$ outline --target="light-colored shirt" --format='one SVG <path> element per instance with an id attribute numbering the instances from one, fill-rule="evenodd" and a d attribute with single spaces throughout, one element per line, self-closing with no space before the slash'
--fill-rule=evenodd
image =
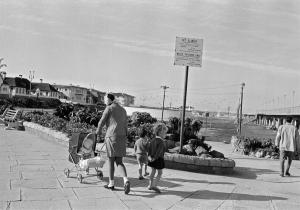
<path id="1" fill-rule="evenodd" d="M 135 143 L 134 148 L 135 154 L 146 155 L 147 155 L 148 150 L 149 146 L 149 144 L 147 140 L 148 139 L 143 138 L 139 138 Z"/>
<path id="2" fill-rule="evenodd" d="M 289 123 L 287 123 L 285 124 L 280 126 L 278 129 L 277 135 L 275 141 L 275 145 L 278 146 L 281 151 L 286 151 L 297 152 L 299 149 L 299 134 L 295 126 Z"/>

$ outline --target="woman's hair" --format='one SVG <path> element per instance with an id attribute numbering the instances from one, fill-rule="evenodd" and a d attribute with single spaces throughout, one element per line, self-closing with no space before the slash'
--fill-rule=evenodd
<path id="1" fill-rule="evenodd" d="M 154 135 L 158 136 L 161 132 L 162 131 L 164 130 L 167 131 L 167 128 L 165 124 L 163 123 L 156 123 L 153 128 L 153 131 Z"/>
<path id="2" fill-rule="evenodd" d="M 140 126 L 138 129 L 138 136 L 143 138 L 144 137 L 147 135 L 147 131 L 145 127 L 144 126 Z"/>
<path id="3" fill-rule="evenodd" d="M 108 93 L 106 94 L 107 98 L 108 98 L 112 101 L 114 101 L 115 97 L 112 93 Z"/>

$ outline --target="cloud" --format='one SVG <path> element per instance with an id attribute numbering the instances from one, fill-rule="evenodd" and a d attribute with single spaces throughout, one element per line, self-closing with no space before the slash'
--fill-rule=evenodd
<path id="1" fill-rule="evenodd" d="M 204 56 L 203 60 L 206 61 L 222 64 L 238 67 L 242 67 L 244 69 L 251 69 L 259 71 L 263 71 L 275 73 L 295 74 L 300 75 L 300 71 L 296 69 L 294 69 L 287 67 L 278 66 L 270 64 L 258 63 L 248 61 L 234 60 L 233 62 L 233 60 L 218 58 L 216 57 Z"/>

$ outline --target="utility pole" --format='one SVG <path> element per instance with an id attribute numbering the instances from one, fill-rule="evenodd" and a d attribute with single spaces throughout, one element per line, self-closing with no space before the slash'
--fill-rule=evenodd
<path id="1" fill-rule="evenodd" d="M 292 112 L 294 112 L 294 111 L 295 107 L 294 109 L 295 105 L 294 101 L 295 95 L 295 90 L 293 90 L 292 93 L 292 103 L 293 109 L 292 107 Z"/>
<path id="2" fill-rule="evenodd" d="M 31 87 L 32 83 L 31 85 L 33 78 L 34 80 L 34 75 L 35 71 L 29 71 L 29 75 L 30 85 L 30 90 L 29 94 L 31 94 Z"/>
<path id="3" fill-rule="evenodd" d="M 243 90 L 245 86 L 245 83 L 242 83 L 241 86 L 241 94 L 240 109 L 240 113 L 239 128 L 239 133 L 241 139 L 242 133 L 242 114 L 243 116 L 242 112 L 243 100 Z"/>
<path id="4" fill-rule="evenodd" d="M 163 121 L 164 105 L 165 99 L 165 92 L 167 88 L 170 88 L 167 86 L 161 86 L 162 89 L 163 87 L 164 92 L 163 97 L 163 101 L 162 112 L 161 121 Z"/>

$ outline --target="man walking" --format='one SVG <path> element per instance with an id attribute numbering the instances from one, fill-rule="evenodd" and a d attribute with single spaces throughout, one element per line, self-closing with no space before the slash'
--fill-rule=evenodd
<path id="1" fill-rule="evenodd" d="M 108 189 L 114 190 L 114 174 L 115 168 L 114 164 L 115 162 L 120 171 L 123 177 L 124 181 L 124 191 L 127 195 L 130 191 L 130 183 L 127 177 L 126 167 L 123 163 L 123 158 L 126 154 L 127 129 L 127 117 L 126 110 L 117 103 L 115 102 L 115 98 L 113 94 L 107 93 L 104 98 L 106 106 L 107 105 L 99 122 L 97 127 L 96 134 L 100 135 L 103 126 L 106 126 L 106 133 L 105 138 L 107 157 L 108 155 L 109 177 L 109 181 L 108 185 L 103 186 Z"/>
<path id="2" fill-rule="evenodd" d="M 275 141 L 275 146 L 279 147 L 280 153 L 280 175 L 281 177 L 288 176 L 292 176 L 289 172 L 290 167 L 295 153 L 299 152 L 299 135 L 298 131 L 295 126 L 291 124 L 292 120 L 292 118 L 291 117 L 287 117 L 286 122 L 284 125 L 279 126 L 277 134 Z M 284 169 L 284 164 L 286 159 L 287 161 L 287 166 L 285 172 Z"/>

